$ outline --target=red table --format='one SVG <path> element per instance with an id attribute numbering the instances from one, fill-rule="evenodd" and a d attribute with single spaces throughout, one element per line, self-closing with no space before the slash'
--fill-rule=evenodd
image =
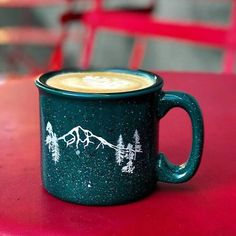
<path id="1" fill-rule="evenodd" d="M 197 174 L 190 182 L 178 185 L 159 183 L 156 192 L 144 199 L 127 205 L 108 207 L 92 207 L 77 205 L 61 201 L 46 193 L 43 189 L 40 181 L 38 95 L 32 80 L 11 81 L 0 86 L 0 228 L 0 235 L 130 235 L 182 235 L 228 235 L 236 235 L 236 92 L 236 76 L 205 74 L 161 73 L 165 79 L 165 90 L 181 90 L 190 93 L 196 97 L 202 107 L 205 123 L 205 148 L 202 163 Z M 185 160 L 189 151 L 191 138 L 190 123 L 186 114 L 177 109 L 170 112 L 161 122 L 161 150 L 167 153 L 172 160 L 178 163 Z"/>

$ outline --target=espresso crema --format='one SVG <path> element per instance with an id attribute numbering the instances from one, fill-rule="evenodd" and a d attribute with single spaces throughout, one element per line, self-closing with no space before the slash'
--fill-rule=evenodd
<path id="1" fill-rule="evenodd" d="M 50 78 L 46 81 L 46 84 L 52 87 L 68 91 L 87 93 L 113 93 L 126 92 L 138 90 L 143 89 L 149 87 L 156 82 L 148 78 L 136 75 L 126 73 L 110 72 L 78 72 L 74 73 L 66 73 L 57 75 Z"/>

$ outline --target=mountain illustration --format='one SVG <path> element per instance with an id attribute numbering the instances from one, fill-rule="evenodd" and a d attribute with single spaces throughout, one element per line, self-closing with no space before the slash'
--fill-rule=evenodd
<path id="1" fill-rule="evenodd" d="M 98 146 L 97 144 L 96 149 L 98 149 L 100 147 L 104 148 L 104 146 L 107 146 L 116 150 L 116 146 L 108 142 L 104 139 L 101 137 L 94 135 L 91 131 L 84 129 L 80 126 L 78 126 L 69 131 L 69 132 L 58 138 L 58 140 L 63 140 L 66 144 L 68 146 L 75 143 L 77 149 L 79 145 L 81 142 L 84 146 L 85 149 L 89 144 L 94 144 L 98 142 Z M 97 142 L 95 142 L 96 140 Z"/>
<path id="2" fill-rule="evenodd" d="M 117 145 L 112 144 L 103 138 L 94 134 L 89 130 L 85 129 L 80 126 L 75 127 L 65 134 L 57 138 L 57 135 L 53 131 L 52 125 L 48 121 L 46 128 L 48 134 L 46 138 L 46 145 L 48 145 L 48 150 L 52 155 L 52 159 L 56 164 L 60 158 L 59 141 L 63 141 L 66 143 L 66 147 L 73 145 L 75 145 L 75 153 L 79 148 L 82 143 L 84 149 L 90 145 L 95 145 L 95 149 L 103 148 L 106 146 L 112 149 L 114 149 L 115 153 L 115 157 L 116 163 L 120 166 L 122 166 L 121 171 L 127 173 L 133 173 L 134 169 L 135 169 L 134 162 L 136 159 L 136 154 L 142 152 L 139 135 L 137 130 L 135 130 L 133 138 L 133 144 L 129 143 L 125 146 L 123 142 L 123 137 L 120 135 L 117 142 Z M 126 164 L 123 167 L 122 164 Z"/>

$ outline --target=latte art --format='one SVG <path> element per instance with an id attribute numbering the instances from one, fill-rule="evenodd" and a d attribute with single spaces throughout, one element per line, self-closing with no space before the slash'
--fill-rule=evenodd
<path id="1" fill-rule="evenodd" d="M 64 90 L 77 92 L 96 93 L 109 93 L 124 92 L 138 90 L 151 86 L 155 82 L 150 79 L 145 77 L 138 76 L 131 74 L 120 73 L 112 72 L 78 72 L 76 73 L 67 73 L 54 76 L 47 80 L 46 84 L 52 87 L 58 88 Z"/>
<path id="2" fill-rule="evenodd" d="M 112 87 L 113 88 L 124 88 L 127 86 L 131 86 L 133 82 L 134 81 L 130 81 L 119 78 L 110 78 L 98 76 L 85 76 L 85 77 L 81 79 L 85 84 L 85 86 L 95 87 L 100 88 L 104 88 L 108 89 Z"/>

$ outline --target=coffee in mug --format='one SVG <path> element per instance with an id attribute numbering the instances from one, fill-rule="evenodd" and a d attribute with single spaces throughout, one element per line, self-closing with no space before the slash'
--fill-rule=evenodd
<path id="1" fill-rule="evenodd" d="M 143 89 L 148 87 L 154 84 L 154 81 L 146 77 L 136 75 L 132 74 L 127 74 L 115 72 L 107 72 L 87 72 L 67 73 L 54 76 L 48 80 L 47 80 L 46 84 L 52 87 L 64 90 L 76 92 L 91 93 L 111 93 L 126 92 Z"/>

